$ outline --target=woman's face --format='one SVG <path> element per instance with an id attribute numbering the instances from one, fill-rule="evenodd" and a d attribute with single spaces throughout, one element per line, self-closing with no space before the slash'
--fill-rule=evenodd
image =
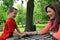
<path id="1" fill-rule="evenodd" d="M 54 19 L 55 17 L 55 12 L 52 8 L 48 7 L 47 10 L 47 15 L 51 18 L 49 19 Z"/>

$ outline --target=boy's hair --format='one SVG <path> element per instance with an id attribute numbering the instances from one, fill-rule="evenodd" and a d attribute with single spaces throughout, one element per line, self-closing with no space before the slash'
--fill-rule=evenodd
<path id="1" fill-rule="evenodd" d="M 15 9 L 17 12 L 17 9 L 13 7 L 9 7 L 11 8 L 8 8 L 8 14 L 14 11 Z"/>

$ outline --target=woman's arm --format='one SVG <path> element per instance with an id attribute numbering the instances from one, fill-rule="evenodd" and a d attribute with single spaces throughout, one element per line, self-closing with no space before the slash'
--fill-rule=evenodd
<path id="1" fill-rule="evenodd" d="M 41 34 L 44 34 L 48 32 L 50 28 L 50 22 L 48 22 L 48 23 L 45 28 L 44 28 L 41 30 L 40 31 Z"/>

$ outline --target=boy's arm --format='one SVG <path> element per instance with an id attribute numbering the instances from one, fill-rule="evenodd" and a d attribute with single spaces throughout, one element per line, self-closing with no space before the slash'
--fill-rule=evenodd
<path id="1" fill-rule="evenodd" d="M 17 32 L 21 33 L 18 27 L 16 29 Z"/>
<path id="2" fill-rule="evenodd" d="M 37 34 L 39 33 L 36 31 L 32 31 L 34 32 L 24 32 L 28 35 L 32 35 Z"/>
<path id="3" fill-rule="evenodd" d="M 23 36 L 20 34 L 23 34 L 19 31 L 18 27 L 17 27 L 14 32 L 16 35 Z"/>
<path id="4" fill-rule="evenodd" d="M 17 36 L 21 36 L 21 34 L 19 32 L 15 31 L 14 30 L 14 34 L 19 35 Z"/>
<path id="5" fill-rule="evenodd" d="M 15 28 L 17 29 L 13 32 L 16 34 L 20 36 L 25 36 L 27 34 L 23 32 L 23 33 L 20 32 L 18 28 Z"/>

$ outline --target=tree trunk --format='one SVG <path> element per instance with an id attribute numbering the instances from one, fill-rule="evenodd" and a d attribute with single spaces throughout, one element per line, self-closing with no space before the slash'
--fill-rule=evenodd
<path id="1" fill-rule="evenodd" d="M 27 6 L 27 10 L 26 19 L 26 26 L 25 31 L 35 31 L 36 27 L 35 29 L 35 25 L 33 25 L 33 17 L 34 5 L 34 0 L 28 0 Z"/>

